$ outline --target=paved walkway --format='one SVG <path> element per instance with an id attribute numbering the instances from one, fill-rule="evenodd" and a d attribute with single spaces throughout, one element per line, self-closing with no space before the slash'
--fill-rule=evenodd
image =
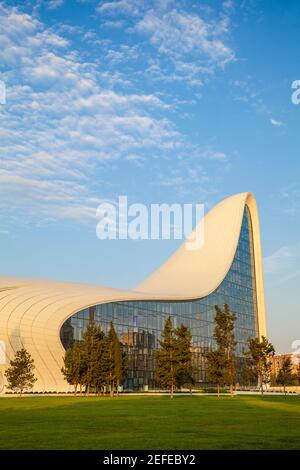
<path id="1" fill-rule="evenodd" d="M 75 395 L 72 393 L 29 393 L 24 393 L 21 397 L 71 397 Z M 167 396 L 170 394 L 166 392 L 130 392 L 126 393 L 120 393 L 119 395 L 120 397 L 125 396 Z M 243 396 L 250 395 L 255 396 L 259 396 L 262 394 L 258 391 L 238 391 L 233 394 L 236 396 Z M 264 392 L 264 396 L 283 396 L 285 393 L 276 391 L 274 392 Z M 193 392 L 192 396 L 216 396 L 216 393 L 211 393 Z M 20 396 L 17 394 L 0 394 L 0 398 L 17 398 Z M 181 392 L 183 393 L 175 393 L 174 396 L 190 396 L 190 393 Z M 299 396 L 300 394 L 299 392 L 290 392 L 286 394 L 289 396 Z M 230 396 L 230 393 L 220 393 L 220 396 Z M 99 396 L 94 394 L 88 395 L 91 397 Z M 83 393 L 82 397 L 88 398 Z M 79 393 L 76 397 L 80 398 Z"/>

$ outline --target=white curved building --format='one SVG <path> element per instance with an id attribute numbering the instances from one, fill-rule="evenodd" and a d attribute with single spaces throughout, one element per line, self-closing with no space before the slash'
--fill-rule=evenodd
<path id="1" fill-rule="evenodd" d="M 31 354 L 35 363 L 37 380 L 33 391 L 46 392 L 62 392 L 70 390 L 61 373 L 64 352 L 74 339 L 81 339 L 82 333 L 91 318 L 106 330 L 112 320 L 127 353 L 129 366 L 124 386 L 130 390 L 156 387 L 153 378 L 153 356 L 165 320 L 170 314 L 175 326 L 183 323 L 190 327 L 193 335 L 193 355 L 199 371 L 197 380 L 201 382 L 205 380 L 203 352 L 213 346 L 214 306 L 227 303 L 237 316 L 235 331 L 237 342 L 237 352 L 240 356 L 249 337 L 266 335 L 263 277 L 259 221 L 255 199 L 251 193 L 242 193 L 226 199 L 213 208 L 204 218 L 205 241 L 200 251 L 187 251 L 184 243 L 167 262 L 144 281 L 133 292 L 83 284 L 0 277 L 0 390 L 4 388 L 4 371 L 17 350 L 24 346 Z"/>

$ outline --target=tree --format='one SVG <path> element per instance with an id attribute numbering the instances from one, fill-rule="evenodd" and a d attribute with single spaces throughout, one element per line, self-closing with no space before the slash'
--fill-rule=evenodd
<path id="1" fill-rule="evenodd" d="M 218 399 L 220 396 L 220 388 L 224 383 L 225 379 L 226 357 L 220 349 L 216 349 L 218 350 L 213 350 L 208 352 L 205 356 L 207 361 L 206 364 L 206 371 L 207 381 L 217 384 Z"/>
<path id="2" fill-rule="evenodd" d="M 160 384 L 160 386 L 169 390 L 171 398 L 173 398 L 176 384 L 177 374 L 177 362 L 175 341 L 175 337 L 171 319 L 170 316 L 165 322 L 164 329 L 162 335 L 162 340 L 159 341 L 160 346 L 159 350 L 155 351 L 155 377 L 156 381 Z"/>
<path id="3" fill-rule="evenodd" d="M 108 380 L 110 391 L 110 397 L 114 396 L 114 391 L 117 387 L 117 395 L 120 384 L 122 384 L 123 380 L 125 365 L 125 357 L 122 350 L 122 346 L 115 331 L 113 323 L 111 321 L 107 339 L 108 363 Z"/>
<path id="4" fill-rule="evenodd" d="M 249 383 L 256 381 L 258 382 L 262 395 L 264 395 L 264 387 L 270 383 L 271 377 L 271 365 L 270 356 L 273 356 L 275 354 L 275 350 L 272 344 L 268 341 L 269 340 L 262 335 L 262 339 L 256 338 L 250 338 L 248 341 L 248 350 L 245 354 L 245 365 L 244 376 Z"/>
<path id="5" fill-rule="evenodd" d="M 220 385 L 223 384 L 228 385 L 232 396 L 236 378 L 235 355 L 235 350 L 236 344 L 234 332 L 234 324 L 236 320 L 236 315 L 230 311 L 229 305 L 225 304 L 223 311 L 219 306 L 215 306 L 216 315 L 215 316 L 215 324 L 214 337 L 217 346 L 216 350 L 207 353 L 206 357 L 207 361 L 207 375 L 217 384 L 219 397 L 219 393 Z"/>
<path id="6" fill-rule="evenodd" d="M 107 336 L 102 332 L 102 337 L 98 345 L 98 355 L 97 353 L 98 359 L 95 368 L 93 372 L 93 383 L 100 397 L 101 392 L 106 393 L 106 388 L 109 384 L 109 380 L 108 376 L 109 372 L 109 358 L 108 343 Z"/>
<path id="7" fill-rule="evenodd" d="M 189 328 L 182 324 L 181 326 L 175 330 L 175 345 L 176 368 L 176 385 L 179 387 L 184 385 L 188 385 L 190 389 L 190 393 L 192 393 L 192 386 L 194 383 L 194 369 L 192 361 L 192 354 L 191 350 L 192 336 L 191 332 Z"/>
<path id="8" fill-rule="evenodd" d="M 74 393 L 76 397 L 78 385 L 80 385 L 80 396 L 82 393 L 82 388 L 84 377 L 85 365 L 84 360 L 83 341 L 74 341 L 72 347 L 66 350 L 64 360 L 64 367 L 61 369 L 62 373 L 69 384 L 74 386 Z"/>
<path id="9" fill-rule="evenodd" d="M 20 396 L 22 396 L 22 393 L 26 390 L 31 390 L 33 386 L 37 379 L 34 374 L 34 368 L 35 370 L 34 361 L 30 355 L 25 348 L 23 348 L 17 352 L 14 359 L 10 361 L 10 365 L 6 371 L 5 374 L 8 384 L 8 388 L 15 391 L 19 392 Z"/>
<path id="10" fill-rule="evenodd" d="M 281 368 L 280 369 L 276 378 L 276 383 L 283 386 L 284 392 L 285 396 L 286 394 L 286 387 L 287 385 L 291 385 L 295 382 L 295 377 L 293 373 L 293 365 L 291 360 L 289 357 L 284 360 Z"/>
<path id="11" fill-rule="evenodd" d="M 101 326 L 96 325 L 94 321 L 91 321 L 88 326 L 86 330 L 83 334 L 83 343 L 82 347 L 83 355 L 83 382 L 86 388 L 86 394 L 89 395 L 91 386 L 95 387 L 99 381 L 99 368 L 98 366 L 101 354 L 103 350 L 102 345 L 105 336 L 100 327 Z"/>
<path id="12" fill-rule="evenodd" d="M 83 334 L 83 341 L 75 341 L 70 349 L 66 351 L 64 359 L 64 366 L 61 371 L 69 384 L 74 385 L 76 395 L 78 384 L 80 384 L 80 395 L 82 390 L 84 384 L 86 393 L 88 396 L 92 387 L 99 396 L 109 385 L 112 397 L 114 393 L 115 386 L 119 387 L 122 382 L 125 368 L 125 357 L 122 350 L 122 346 L 116 334 L 112 322 L 108 335 L 105 335 L 100 326 L 96 325 L 94 321 L 90 321 L 87 328 Z"/>
<path id="13" fill-rule="evenodd" d="M 296 375 L 297 384 L 300 385 L 300 362 L 297 368 Z"/>

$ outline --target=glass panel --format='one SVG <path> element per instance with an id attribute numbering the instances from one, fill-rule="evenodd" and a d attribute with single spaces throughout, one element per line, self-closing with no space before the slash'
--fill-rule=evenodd
<path id="1" fill-rule="evenodd" d="M 81 311 L 75 314 L 64 323 L 61 330 L 61 341 L 65 348 L 69 347 L 74 339 L 82 339 L 82 334 L 88 324 L 89 319 L 93 319 L 107 332 L 110 320 L 114 322 L 115 326 L 128 357 L 128 368 L 124 388 L 130 390 L 142 390 L 147 385 L 150 390 L 156 387 L 153 377 L 154 361 L 154 350 L 159 347 L 159 341 L 165 321 L 170 313 L 175 328 L 183 323 L 191 329 L 192 336 L 193 359 L 198 371 L 197 382 L 200 386 L 205 380 L 205 362 L 202 354 L 214 346 L 213 334 L 214 328 L 215 305 L 223 306 L 227 302 L 232 310 L 236 315 L 235 332 L 237 344 L 236 354 L 242 358 L 248 337 L 257 337 L 257 299 L 255 279 L 252 226 L 249 209 L 246 207 L 244 212 L 242 226 L 238 245 L 232 265 L 226 277 L 216 291 L 204 298 L 198 300 L 185 302 L 160 302 L 152 301 L 136 302 L 118 302 L 97 305 Z"/>

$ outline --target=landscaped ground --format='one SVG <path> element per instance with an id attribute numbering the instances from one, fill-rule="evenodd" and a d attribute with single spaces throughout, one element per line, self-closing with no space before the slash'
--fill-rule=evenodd
<path id="1" fill-rule="evenodd" d="M 269 449 L 300 449 L 300 397 L 277 397 L 241 396 L 233 398 L 224 396 L 219 399 L 213 396 L 177 396 L 172 400 L 168 397 L 127 396 L 112 399 L 106 398 L 44 397 L 0 398 L 0 449 L 147 449 Z"/>

